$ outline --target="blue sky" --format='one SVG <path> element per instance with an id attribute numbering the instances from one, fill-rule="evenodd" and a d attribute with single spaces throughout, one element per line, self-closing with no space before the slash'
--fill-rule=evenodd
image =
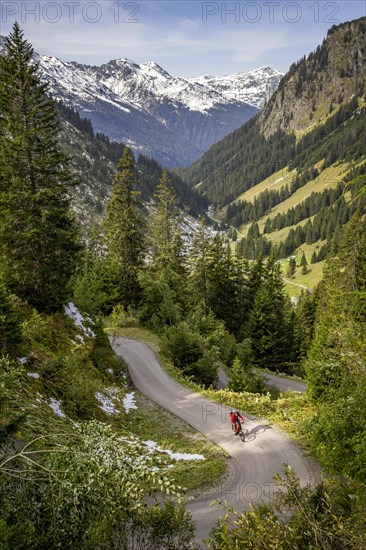
<path id="1" fill-rule="evenodd" d="M 23 0 L 1 0 L 0 29 L 1 34 L 7 34 L 16 18 L 34 47 L 41 54 L 53 55 L 61 59 L 99 65 L 114 58 L 125 57 L 137 62 L 155 61 L 171 74 L 178 76 L 192 76 L 205 74 L 220 75 L 249 70 L 265 65 L 286 72 L 292 62 L 313 50 L 325 38 L 328 27 L 366 15 L 366 0 L 322 1 L 308 0 L 288 1 L 262 1 L 141 0 L 130 1 L 112 0 Z"/>

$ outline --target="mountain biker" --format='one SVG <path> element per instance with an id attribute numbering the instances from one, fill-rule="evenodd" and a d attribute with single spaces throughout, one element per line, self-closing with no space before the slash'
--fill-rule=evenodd
<path id="1" fill-rule="evenodd" d="M 231 422 L 235 430 L 235 435 L 238 435 L 239 431 L 241 428 L 241 421 L 245 422 L 244 421 L 244 417 L 238 412 L 240 411 L 231 411 L 230 416 Z"/>

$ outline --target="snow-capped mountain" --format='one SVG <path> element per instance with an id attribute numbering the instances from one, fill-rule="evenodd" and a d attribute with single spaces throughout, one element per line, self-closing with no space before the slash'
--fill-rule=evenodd
<path id="1" fill-rule="evenodd" d="M 101 66 L 90 66 L 72 62 L 64 62 L 54 57 L 35 55 L 43 74 L 49 82 L 52 96 L 79 111 L 81 115 L 90 119 L 96 132 L 102 132 L 112 139 L 125 142 L 137 153 L 141 153 L 154 158 L 166 166 L 185 166 L 195 161 L 212 145 L 256 114 L 277 87 L 283 74 L 266 67 L 247 73 L 237 73 L 230 76 L 186 78 L 172 76 L 154 62 L 138 64 L 126 59 L 115 59 Z M 3 41 L 0 40 L 0 52 Z"/>
<path id="2" fill-rule="evenodd" d="M 246 102 L 262 109 L 266 101 L 276 90 L 283 74 L 269 67 L 261 67 L 247 73 L 240 72 L 225 76 L 202 76 L 189 78 L 189 82 L 200 84 L 214 89 L 228 99 Z"/>

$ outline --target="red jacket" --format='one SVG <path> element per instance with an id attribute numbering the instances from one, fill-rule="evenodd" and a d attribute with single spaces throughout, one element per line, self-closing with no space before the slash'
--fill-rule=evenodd
<path id="1" fill-rule="evenodd" d="M 231 414 L 231 423 L 234 425 L 239 418 L 244 422 L 244 418 L 240 413 L 236 414 L 237 413 L 233 412 Z"/>

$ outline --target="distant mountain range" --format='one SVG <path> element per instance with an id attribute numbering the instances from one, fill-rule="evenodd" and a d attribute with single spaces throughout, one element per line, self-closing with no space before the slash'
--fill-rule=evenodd
<path id="1" fill-rule="evenodd" d="M 266 66 L 248 73 L 241 73 L 220 77 L 205 76 L 193 78 L 173 77 L 154 62 L 138 64 L 126 59 L 115 59 L 101 66 L 90 66 L 72 62 L 64 62 L 54 57 L 35 54 L 42 72 L 49 85 L 54 98 L 76 109 L 81 115 L 90 119 L 95 131 L 103 133 L 113 140 L 122 141 L 131 147 L 134 151 L 154 158 L 166 166 L 187 166 L 196 160 L 213 144 L 240 126 L 258 112 L 276 89 L 283 74 Z M 0 52 L 4 42 L 4 37 L 0 37 Z"/>

